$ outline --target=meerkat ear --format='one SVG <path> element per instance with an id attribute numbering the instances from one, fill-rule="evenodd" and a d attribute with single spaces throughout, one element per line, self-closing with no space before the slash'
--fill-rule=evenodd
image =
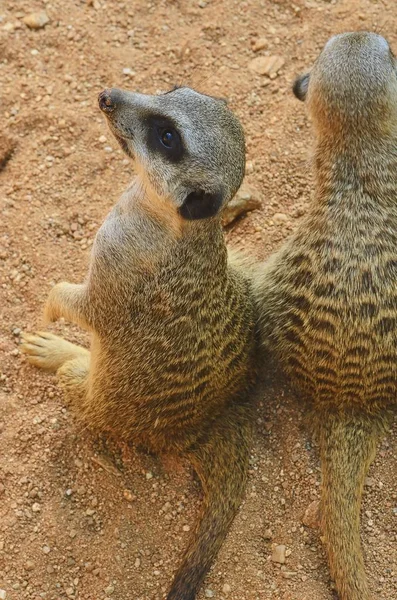
<path id="1" fill-rule="evenodd" d="M 307 93 L 310 79 L 310 74 L 308 73 L 297 78 L 294 83 L 292 89 L 294 94 L 299 100 L 304 101 L 306 98 Z"/>
<path id="2" fill-rule="evenodd" d="M 223 201 L 223 196 L 222 192 L 208 193 L 202 190 L 198 190 L 188 194 L 179 210 L 181 216 L 188 220 L 196 220 L 209 218 L 215 216 L 221 209 Z"/>

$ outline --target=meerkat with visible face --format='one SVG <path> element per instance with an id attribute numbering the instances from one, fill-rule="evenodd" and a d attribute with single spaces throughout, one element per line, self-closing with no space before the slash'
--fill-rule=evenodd
<path id="1" fill-rule="evenodd" d="M 221 225 L 221 210 L 237 191 L 244 175 L 245 159 L 244 135 L 240 123 L 223 101 L 200 94 L 188 88 L 179 88 L 163 95 L 153 96 L 112 89 L 101 92 L 98 103 L 123 150 L 135 161 L 137 177 L 110 213 L 97 233 L 85 282 L 81 284 L 60 283 L 51 290 L 44 312 L 49 322 L 63 317 L 92 332 L 90 352 L 47 332 L 23 336 L 22 348 L 33 365 L 57 372 L 60 385 L 80 416 L 96 429 L 112 431 L 120 438 L 129 439 L 159 453 L 170 452 L 182 454 L 190 459 L 203 484 L 204 501 L 197 527 L 172 584 L 167 600 L 193 600 L 225 536 L 243 497 L 248 464 L 251 432 L 252 386 L 254 381 L 256 338 L 254 304 L 249 277 L 229 262 Z"/>
<path id="2" fill-rule="evenodd" d="M 256 288 L 264 344 L 277 358 L 302 396 L 310 401 L 312 427 L 319 440 L 322 470 L 321 521 L 332 574 L 341 600 L 368 600 L 371 596 L 365 574 L 359 531 L 359 515 L 365 475 L 374 457 L 377 442 L 387 429 L 397 394 L 397 64 L 387 41 L 379 35 L 362 32 L 337 35 L 329 40 L 310 73 L 297 80 L 294 87 L 296 96 L 306 102 L 315 130 L 314 166 L 316 182 L 314 197 L 309 213 L 286 245 L 265 264 Z"/>

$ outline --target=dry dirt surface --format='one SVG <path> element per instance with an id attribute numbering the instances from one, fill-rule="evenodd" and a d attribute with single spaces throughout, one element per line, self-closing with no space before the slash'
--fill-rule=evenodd
<path id="1" fill-rule="evenodd" d="M 77 283 L 83 278 L 95 231 L 130 179 L 133 171 L 108 131 L 96 104 L 97 93 L 110 85 L 148 92 L 164 91 L 175 84 L 188 84 L 203 92 L 228 98 L 245 126 L 248 156 L 247 183 L 256 189 L 263 208 L 247 215 L 227 231 L 228 240 L 264 258 L 290 234 L 306 211 L 311 187 L 309 158 L 312 133 L 303 107 L 290 93 L 293 77 L 309 66 L 332 33 L 363 28 L 382 32 L 397 50 L 397 18 L 394 0 L 183 0 L 135 1 L 97 0 L 0 0 L 0 504 L 0 599 L 155 600 L 163 597 L 186 544 L 200 505 L 200 489 L 188 464 L 164 462 L 137 449 L 96 437 L 74 419 L 56 387 L 54 377 L 30 368 L 18 350 L 20 331 L 38 328 L 43 303 L 53 283 L 64 279 Z M 245 502 L 198 598 L 222 600 L 329 600 L 334 597 L 318 530 L 302 523 L 305 512 L 319 497 L 319 458 L 304 426 L 304 413 L 287 388 L 269 385 L 258 406 L 257 429 Z M 361 526 L 367 567 L 375 599 L 397 598 L 397 428 L 382 442 L 365 487 Z M 29 13 L 45 10 L 50 20 L 42 29 L 30 29 L 23 20 Z M 62 322 L 55 329 L 72 340 L 85 341 L 85 334 Z M 271 560 L 275 545 L 286 546 L 278 550 L 283 564 Z M 258 74 L 272 62 L 272 76 Z M 280 58 L 276 61 L 263 61 L 265 56 Z"/>

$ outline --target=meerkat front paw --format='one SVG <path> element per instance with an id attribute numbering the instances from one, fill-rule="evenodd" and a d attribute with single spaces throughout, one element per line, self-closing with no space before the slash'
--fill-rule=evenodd
<path id="1" fill-rule="evenodd" d="M 26 355 L 29 362 L 34 365 L 40 368 L 55 372 L 61 366 L 67 361 L 74 359 L 84 354 L 89 355 L 89 351 L 48 332 L 38 332 L 34 334 L 27 334 L 23 333 L 21 336 L 22 340 L 21 347 L 22 352 Z"/>
<path id="2" fill-rule="evenodd" d="M 57 321 L 62 315 L 61 305 L 60 301 L 60 297 L 63 289 L 66 285 L 63 283 L 59 283 L 54 286 L 51 290 L 49 294 L 45 305 L 44 312 L 44 317 L 45 323 L 49 323 Z"/>

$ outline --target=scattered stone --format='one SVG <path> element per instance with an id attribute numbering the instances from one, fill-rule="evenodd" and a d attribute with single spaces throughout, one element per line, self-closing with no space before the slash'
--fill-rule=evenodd
<path id="1" fill-rule="evenodd" d="M 282 574 L 283 578 L 288 579 L 292 579 L 295 575 L 296 577 L 297 573 L 292 571 L 283 571 Z"/>
<path id="2" fill-rule="evenodd" d="M 113 585 L 109 585 L 104 591 L 107 596 L 109 596 L 113 594 L 115 589 Z"/>
<path id="3" fill-rule="evenodd" d="M 252 174 L 254 171 L 254 164 L 252 160 L 250 160 L 246 162 L 245 169 L 245 173 L 248 174 Z"/>
<path id="4" fill-rule="evenodd" d="M 261 75 L 265 75 L 271 78 L 276 76 L 285 63 L 285 59 L 279 56 L 260 56 L 253 59 L 249 62 L 248 67 L 251 71 L 257 74 Z"/>
<path id="5" fill-rule="evenodd" d="M 289 219 L 287 215 L 283 213 L 275 213 L 272 218 L 272 221 L 273 219 L 274 223 L 279 224 L 287 222 Z"/>
<path id="6" fill-rule="evenodd" d="M 45 554 L 49 554 L 50 552 L 50 547 L 46 545 L 44 546 L 43 546 L 42 550 L 44 553 Z"/>
<path id="7" fill-rule="evenodd" d="M 39 503 L 38 504 L 37 502 L 32 505 L 32 511 L 35 513 L 37 513 L 41 511 L 41 507 Z"/>
<path id="8" fill-rule="evenodd" d="M 137 559 L 136 557 L 135 562 L 134 564 L 136 568 L 139 568 L 141 564 L 141 561 L 138 557 Z"/>
<path id="9" fill-rule="evenodd" d="M 286 546 L 284 545 L 275 545 L 273 548 L 271 559 L 272 561 L 280 564 L 284 564 L 285 563 L 286 555 Z"/>
<path id="10" fill-rule="evenodd" d="M 222 592 L 225 594 L 227 594 L 231 592 L 231 586 L 229 584 L 225 583 L 222 588 Z"/>
<path id="11" fill-rule="evenodd" d="M 9 22 L 8 22 L 4 24 L 3 29 L 6 32 L 10 33 L 14 31 L 15 29 L 15 25 L 13 23 Z"/>
<path id="12" fill-rule="evenodd" d="M 254 52 L 257 52 L 268 47 L 268 40 L 265 38 L 258 38 L 258 39 L 254 41 L 252 47 Z"/>
<path id="13" fill-rule="evenodd" d="M 188 525 L 184 525 L 183 527 L 183 531 L 186 532 L 190 531 L 190 526 Z"/>
<path id="14" fill-rule="evenodd" d="M 44 27 L 50 20 L 46 12 L 42 11 L 38 12 L 32 13 L 23 18 L 25 25 L 31 29 L 40 29 Z"/>
<path id="15" fill-rule="evenodd" d="M 35 566 L 33 562 L 29 560 L 25 563 L 25 568 L 27 571 L 31 571 L 34 570 Z"/>
<path id="16" fill-rule="evenodd" d="M 6 600 L 6 591 L 2 589 L 0 589 L 0 600 Z"/>
<path id="17" fill-rule="evenodd" d="M 215 594 L 214 593 L 211 589 L 207 588 L 205 591 L 205 597 L 208 598 L 213 598 Z"/>
<path id="18" fill-rule="evenodd" d="M 319 528 L 320 524 L 320 502 L 317 500 L 311 503 L 306 510 L 304 515 L 302 519 L 302 523 L 307 527 L 315 529 Z"/>
<path id="19" fill-rule="evenodd" d="M 123 495 L 125 499 L 129 502 L 134 502 L 137 498 L 137 496 L 127 489 L 126 488 L 123 492 Z"/>
<path id="20" fill-rule="evenodd" d="M 239 217 L 250 211 L 260 208 L 261 204 L 256 190 L 243 184 L 234 197 L 230 201 L 223 211 L 222 220 L 223 225 L 226 226 L 230 224 Z"/>
<path id="21" fill-rule="evenodd" d="M 271 540 L 273 538 L 273 534 L 271 530 L 272 529 L 266 529 L 264 533 L 264 539 L 267 540 Z"/>
<path id="22" fill-rule="evenodd" d="M 375 479 L 371 477 L 366 477 L 365 480 L 365 487 L 374 487 L 376 482 L 375 483 Z"/>

